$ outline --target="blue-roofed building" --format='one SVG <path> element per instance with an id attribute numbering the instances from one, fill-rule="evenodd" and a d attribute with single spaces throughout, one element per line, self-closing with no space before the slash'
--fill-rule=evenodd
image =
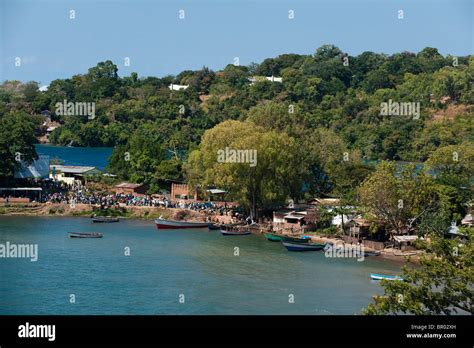
<path id="1" fill-rule="evenodd" d="M 25 162 L 21 162 L 21 167 L 16 171 L 14 177 L 19 179 L 20 178 L 35 178 L 46 179 L 49 177 L 50 163 L 50 157 L 46 155 L 39 155 L 38 159 L 29 164 Z"/>

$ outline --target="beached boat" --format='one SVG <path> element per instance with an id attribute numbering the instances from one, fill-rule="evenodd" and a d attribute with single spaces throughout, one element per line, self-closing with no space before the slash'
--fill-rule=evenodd
<path id="1" fill-rule="evenodd" d="M 272 233 L 264 233 L 264 237 L 265 236 L 267 240 L 272 241 L 282 241 L 282 237 L 283 236 Z"/>
<path id="2" fill-rule="evenodd" d="M 287 242 L 283 241 L 282 244 L 286 247 L 288 251 L 311 251 L 322 250 L 326 247 L 326 243 L 297 243 Z"/>
<path id="3" fill-rule="evenodd" d="M 381 252 L 377 251 L 365 251 L 364 254 L 365 257 L 372 256 L 377 256 L 381 255 Z"/>
<path id="4" fill-rule="evenodd" d="M 282 241 L 292 243 L 303 243 L 305 244 L 311 242 L 311 237 L 309 236 L 305 236 L 305 235 L 294 237 L 296 236 L 289 236 L 285 235 L 287 236 L 282 236 Z"/>
<path id="5" fill-rule="evenodd" d="M 165 230 L 166 229 L 208 229 L 209 227 L 209 223 L 207 222 L 196 222 L 184 221 L 168 220 L 160 218 L 159 218 L 155 220 L 155 221 L 157 228 L 161 230 L 161 229 Z"/>
<path id="6" fill-rule="evenodd" d="M 371 273 L 370 275 L 371 279 L 376 280 L 383 280 L 381 279 L 390 280 L 403 280 L 403 278 L 399 276 L 388 275 L 380 274 Z"/>
<path id="7" fill-rule="evenodd" d="M 226 236 L 248 235 L 252 233 L 244 226 L 222 225 L 220 229 L 221 234 L 225 236 Z"/>
<path id="8" fill-rule="evenodd" d="M 104 236 L 100 233 L 88 233 L 72 232 L 68 232 L 69 238 L 101 238 Z"/>
<path id="9" fill-rule="evenodd" d="M 119 222 L 119 219 L 115 217 L 105 216 L 103 217 L 92 217 L 92 222 L 97 223 L 108 223 Z"/>

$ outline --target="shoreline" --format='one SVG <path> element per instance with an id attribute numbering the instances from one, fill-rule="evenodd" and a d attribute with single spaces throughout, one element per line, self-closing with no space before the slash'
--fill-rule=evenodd
<path id="1" fill-rule="evenodd" d="M 62 203 L 27 203 L 23 204 L 17 203 L 11 203 L 7 205 L 0 206 L 0 216 L 17 216 L 54 217 L 85 217 L 89 218 L 101 207 L 87 204 L 77 204 L 73 206 Z M 167 219 L 173 218 L 174 214 L 184 209 L 178 208 L 152 207 L 146 206 L 125 206 L 109 208 L 109 211 L 117 210 L 120 214 L 113 216 L 123 219 L 153 220 L 161 216 Z M 403 264 L 414 263 L 419 263 L 420 253 L 413 254 L 413 252 L 407 253 L 397 252 L 400 254 L 395 254 L 395 250 L 391 249 L 379 250 L 381 255 L 372 257 L 377 257 Z M 310 233 L 312 240 L 317 241 L 330 242 L 336 245 L 344 245 L 342 239 L 314 234 Z M 211 222 L 228 223 L 230 222 L 231 217 L 226 215 L 211 215 Z M 190 219 L 204 219 L 204 213 L 197 211 L 188 210 Z M 252 234 L 262 235 L 264 232 L 260 231 L 253 231 Z M 368 251 L 376 251 L 369 248 L 364 248 Z M 407 257 L 412 261 L 408 263 Z"/>

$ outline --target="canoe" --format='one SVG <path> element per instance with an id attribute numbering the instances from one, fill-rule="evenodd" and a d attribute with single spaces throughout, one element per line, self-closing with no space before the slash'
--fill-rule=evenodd
<path id="1" fill-rule="evenodd" d="M 267 240 L 272 241 L 282 241 L 282 236 L 272 233 L 264 233 L 264 237 L 265 236 Z"/>
<path id="2" fill-rule="evenodd" d="M 288 251 L 311 251 L 322 250 L 326 247 L 326 243 L 297 243 L 287 242 L 283 241 L 282 244 L 286 247 Z"/>
<path id="3" fill-rule="evenodd" d="M 295 237 L 289 236 L 282 236 L 282 241 L 288 242 L 291 243 L 302 243 L 307 244 L 305 243 L 310 243 L 312 237 L 308 236 Z"/>
<path id="4" fill-rule="evenodd" d="M 119 222 L 119 219 L 114 217 L 93 217 L 92 220 L 92 222 L 97 223 L 108 223 Z"/>
<path id="5" fill-rule="evenodd" d="M 399 276 L 388 275 L 380 274 L 371 273 L 370 275 L 371 279 L 376 280 L 383 280 L 381 279 L 390 280 L 403 280 L 403 278 Z"/>
<path id="6" fill-rule="evenodd" d="M 247 235 L 251 234 L 251 232 L 247 230 L 240 231 L 238 230 L 229 230 L 221 229 L 220 231 L 222 235 L 227 236 Z"/>
<path id="7" fill-rule="evenodd" d="M 195 222 L 183 221 L 169 220 L 157 218 L 155 221 L 157 228 L 161 230 L 178 229 L 208 229 L 209 227 L 209 223 L 207 222 Z"/>
<path id="8" fill-rule="evenodd" d="M 69 238 L 101 238 L 104 236 L 100 233 L 86 233 L 72 232 L 68 232 Z"/>
<path id="9" fill-rule="evenodd" d="M 364 254 L 365 257 L 372 256 L 377 256 L 381 255 L 381 252 L 377 251 L 365 251 Z"/>

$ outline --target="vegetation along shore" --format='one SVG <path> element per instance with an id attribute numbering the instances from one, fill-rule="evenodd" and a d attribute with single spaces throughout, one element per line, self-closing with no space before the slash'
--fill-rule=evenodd
<path id="1" fill-rule="evenodd" d="M 37 82 L 4 81 L 0 87 L 0 215 L 115 216 L 126 218 L 155 218 L 226 225 L 227 233 L 237 233 L 232 226 L 240 224 L 255 233 L 267 234 L 269 241 L 287 238 L 292 249 L 301 250 L 300 240 L 310 236 L 313 250 L 319 249 L 318 241 L 333 245 L 361 246 L 372 255 L 417 261 L 418 267 L 405 267 L 397 281 L 381 280 L 385 292 L 366 309 L 367 314 L 400 313 L 429 314 L 474 313 L 472 301 L 474 284 L 473 250 L 474 134 L 474 56 L 444 56 L 430 46 L 417 53 L 401 52 L 390 55 L 368 52 L 352 57 L 333 45 L 323 45 L 312 54 L 285 54 L 246 66 L 230 64 L 220 71 L 213 71 L 206 67 L 196 71 L 186 70 L 175 76 L 140 77 L 135 73 L 119 78 L 117 66 L 109 60 L 97 64 L 85 73 L 54 81 L 40 90 Z M 34 148 L 38 142 L 67 147 L 114 147 L 105 171 L 91 165 L 77 166 L 65 165 L 62 159 L 38 154 Z"/>

